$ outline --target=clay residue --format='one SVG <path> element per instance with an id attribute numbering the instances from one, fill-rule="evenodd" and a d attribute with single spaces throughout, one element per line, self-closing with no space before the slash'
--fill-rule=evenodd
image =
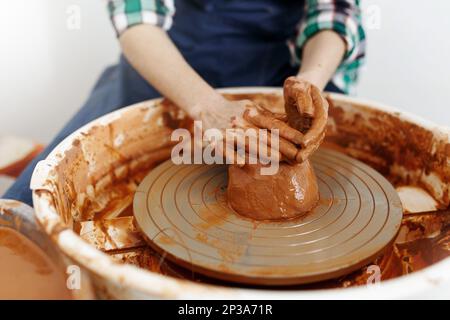
<path id="1" fill-rule="evenodd" d="M 364 162 L 378 170 L 395 185 L 416 185 L 426 190 L 439 204 L 440 212 L 404 216 L 399 237 L 374 263 L 382 269 L 382 280 L 398 277 L 426 267 L 450 255 L 448 218 L 449 214 L 445 209 L 449 206 L 450 148 L 448 137 L 443 137 L 430 130 L 399 118 L 395 115 L 371 109 L 365 106 L 340 103 L 336 105 L 330 104 L 330 115 L 326 140 L 328 145 Z M 73 221 L 78 223 L 127 216 L 131 215 L 130 202 L 138 185 L 154 166 L 170 157 L 171 145 L 169 138 L 173 129 L 179 126 L 189 128 L 192 122 L 170 102 L 165 101 L 155 106 L 142 105 L 138 108 L 125 110 L 120 117 L 114 118 L 109 125 L 98 124 L 79 137 L 59 156 L 60 162 L 54 169 L 44 188 L 35 192 L 41 197 L 48 196 L 66 225 L 59 225 L 58 230 L 76 225 Z M 150 271 L 194 281 L 232 285 L 207 278 L 175 265 L 154 251 L 148 246 L 139 244 L 108 252 L 115 261 L 132 264 Z M 348 287 L 365 284 L 370 275 L 366 267 L 350 275 L 324 283 L 299 287 L 306 288 Z M 275 94 L 246 94 L 242 95 L 226 95 L 232 99 L 249 99 L 264 105 L 275 112 L 284 108 L 283 96 Z"/>
<path id="2" fill-rule="evenodd" d="M 199 216 L 202 221 L 195 226 L 201 230 L 206 230 L 210 228 L 215 227 L 224 223 L 226 218 L 229 214 L 229 210 L 226 204 L 220 203 L 215 203 L 210 205 L 209 203 L 207 207 L 200 207 L 198 211 Z"/>
<path id="3" fill-rule="evenodd" d="M 83 239 L 100 250 L 105 251 L 121 250 L 138 247 L 145 245 L 145 242 L 143 238 L 135 225 L 134 217 L 130 216 L 121 217 L 110 219 L 105 219 L 81 222 L 81 227 L 79 233 Z"/>
<path id="4" fill-rule="evenodd" d="M 189 279 L 195 281 L 201 281 L 196 274 L 189 270 L 182 268 L 170 261 L 163 255 L 161 255 L 149 247 L 144 247 L 126 251 L 114 253 L 110 255 L 113 260 L 120 263 L 130 264 L 152 272 L 180 279 Z"/>
<path id="5" fill-rule="evenodd" d="M 395 185 L 418 185 L 425 188 L 440 204 L 441 209 L 450 206 L 450 166 L 448 160 L 450 156 L 450 142 L 448 136 L 442 135 L 413 123 L 401 119 L 396 115 L 372 109 L 359 105 L 335 104 L 329 99 L 329 122 L 326 140 L 329 147 L 333 145 L 339 150 L 368 164 L 381 173 Z"/>
<path id="6" fill-rule="evenodd" d="M 65 285 L 65 280 L 64 276 L 44 253 L 42 250 L 29 240 L 17 232 L 8 228 L 0 227 L 0 299 L 70 299 L 71 296 Z"/>
<path id="7" fill-rule="evenodd" d="M 450 256 L 450 210 L 439 212 L 407 215 L 403 219 L 400 231 L 393 245 L 389 246 L 385 251 L 385 253 L 369 265 L 373 266 L 379 266 L 381 273 L 381 280 L 386 280 L 409 274 L 423 269 Z M 371 283 L 370 279 L 374 272 L 368 266 L 350 275 L 334 281 L 326 283 L 328 285 L 342 287 L 356 286 Z"/>
<path id="8" fill-rule="evenodd" d="M 43 189 L 52 191 L 53 201 L 64 222 L 69 224 L 73 221 L 85 221 L 104 216 L 111 218 L 117 215 L 111 212 L 119 212 L 132 202 L 132 196 L 141 180 L 145 177 L 151 168 L 169 158 L 174 142 L 169 140 L 174 127 L 184 127 L 190 129 L 193 122 L 175 107 L 166 101 L 158 105 L 139 108 L 137 112 L 125 112 L 111 123 L 103 126 L 98 125 L 81 134 L 82 138 L 76 138 L 63 154 L 56 156 L 61 159 L 51 174 L 54 178 L 47 181 Z"/>
<path id="9" fill-rule="evenodd" d="M 393 244 L 389 245 L 381 255 L 367 266 L 349 275 L 332 280 L 306 285 L 283 287 L 288 290 L 307 289 L 340 288 L 370 284 L 373 267 L 378 267 L 381 272 L 381 281 L 406 275 L 422 269 L 450 256 L 450 210 L 438 212 L 406 215 L 403 219 L 399 233 Z M 121 253 L 111 253 L 114 260 L 126 263 L 130 263 L 151 271 L 178 278 L 204 283 L 236 286 L 236 284 L 228 283 L 197 274 L 188 269 L 176 265 L 149 247 L 140 247 Z M 236 244 L 235 254 L 227 254 L 222 256 L 225 262 L 223 271 L 226 272 L 226 263 L 231 263 L 240 257 L 245 249 L 245 242 L 235 240 Z M 195 239 L 201 242 L 216 247 L 220 256 L 223 245 L 205 233 L 199 233 Z M 227 242 L 227 251 L 229 251 L 229 243 Z M 271 287 L 279 289 L 281 287 Z"/>

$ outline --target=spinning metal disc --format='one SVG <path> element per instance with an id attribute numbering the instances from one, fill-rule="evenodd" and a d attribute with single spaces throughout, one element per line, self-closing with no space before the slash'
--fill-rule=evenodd
<path id="1" fill-rule="evenodd" d="M 320 195 L 319 205 L 310 213 L 301 218 L 280 222 L 260 222 L 241 217 L 228 207 L 226 201 L 227 169 L 226 165 L 174 165 L 170 160 L 155 168 L 144 180 L 137 190 L 134 203 L 134 213 L 139 226 L 148 239 L 151 246 L 166 257 L 185 267 L 206 275 L 224 280 L 251 284 L 272 285 L 302 284 L 341 276 L 357 269 L 373 260 L 393 239 L 401 224 L 402 208 L 399 198 L 394 189 L 379 173 L 362 163 L 335 151 L 320 148 L 311 158 L 318 180 Z"/>

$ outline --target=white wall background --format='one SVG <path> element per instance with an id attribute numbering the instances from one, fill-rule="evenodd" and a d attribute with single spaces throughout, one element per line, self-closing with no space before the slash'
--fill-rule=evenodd
<path id="1" fill-rule="evenodd" d="M 119 50 L 113 29 L 111 28 L 106 8 L 106 0 L 0 0 L 0 64 L 0 134 L 13 134 L 26 137 L 32 137 L 42 142 L 48 142 L 84 102 L 96 80 L 104 68 L 117 60 Z M 74 8 L 80 8 L 81 20 L 80 29 L 70 29 L 74 26 L 70 18 Z"/>
<path id="2" fill-rule="evenodd" d="M 103 68 L 117 60 L 119 49 L 106 12 L 106 0 L 0 0 L 0 89 L 0 134 L 12 134 L 33 138 L 46 143 L 83 103 Z M 443 125 L 450 126 L 450 21 L 448 17 L 450 10 L 450 0 L 434 0 L 425 2 L 421 0 L 363 0 L 363 8 L 370 26 L 368 30 L 369 52 L 368 61 L 358 89 L 358 96 L 380 101 L 412 112 Z M 70 17 L 79 7 L 81 16 L 81 28 L 73 30 Z M 379 8 L 379 28 L 374 27 L 372 23 L 377 21 L 376 13 Z"/>

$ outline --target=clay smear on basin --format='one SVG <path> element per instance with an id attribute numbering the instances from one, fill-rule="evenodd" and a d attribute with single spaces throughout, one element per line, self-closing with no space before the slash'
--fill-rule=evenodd
<path id="1" fill-rule="evenodd" d="M 49 197 L 66 224 L 81 234 L 83 239 L 109 255 L 117 262 L 132 264 L 150 271 L 199 282 L 212 283 L 216 281 L 197 275 L 170 262 L 147 246 L 142 236 L 135 226 L 130 206 L 137 186 L 154 166 L 169 158 L 172 144 L 169 140 L 172 130 L 179 127 L 191 128 L 193 122 L 167 100 L 157 105 L 124 112 L 110 124 L 95 126 L 63 154 L 57 156 L 62 159 L 41 191 L 41 195 Z M 387 113 L 349 104 L 333 105 L 330 100 L 330 116 L 324 146 L 338 150 L 371 166 L 381 173 L 395 186 L 415 186 L 424 190 L 436 200 L 438 211 L 404 215 L 400 233 L 395 241 L 373 264 L 379 266 L 383 280 L 401 276 L 424 268 L 450 255 L 450 228 L 449 195 L 450 167 L 447 162 L 450 157 L 450 145 L 447 138 L 441 139 L 431 131 Z M 307 286 L 300 288 L 345 287 L 365 284 L 370 274 L 365 267 L 360 270 L 343 278 Z M 284 109 L 283 97 L 275 94 L 240 94 L 226 96 L 232 99 L 251 99 L 275 111 Z M 52 232 L 60 232 L 56 227 Z"/>
<path id="2" fill-rule="evenodd" d="M 10 228 L 0 227 L 0 299 L 70 299 L 71 295 L 67 289 L 64 275 L 56 267 L 43 251 L 32 242 L 17 232 Z"/>

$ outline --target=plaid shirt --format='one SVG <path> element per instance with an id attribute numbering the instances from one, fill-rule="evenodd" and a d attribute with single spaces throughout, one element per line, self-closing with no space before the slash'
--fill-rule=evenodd
<path id="1" fill-rule="evenodd" d="M 365 56 L 365 34 L 362 26 L 359 0 L 305 0 L 305 17 L 300 26 L 298 36 L 295 42 L 296 60 L 300 65 L 301 51 L 306 41 L 322 30 L 332 30 L 340 34 L 345 41 L 347 50 L 341 64 L 332 78 L 332 82 L 340 89 L 347 93 L 352 92 L 357 80 L 359 71 Z M 110 16 L 117 34 L 119 36 L 130 27 L 139 24 L 150 24 L 158 26 L 166 30 L 170 29 L 175 11 L 174 0 L 108 0 L 108 5 Z"/>

